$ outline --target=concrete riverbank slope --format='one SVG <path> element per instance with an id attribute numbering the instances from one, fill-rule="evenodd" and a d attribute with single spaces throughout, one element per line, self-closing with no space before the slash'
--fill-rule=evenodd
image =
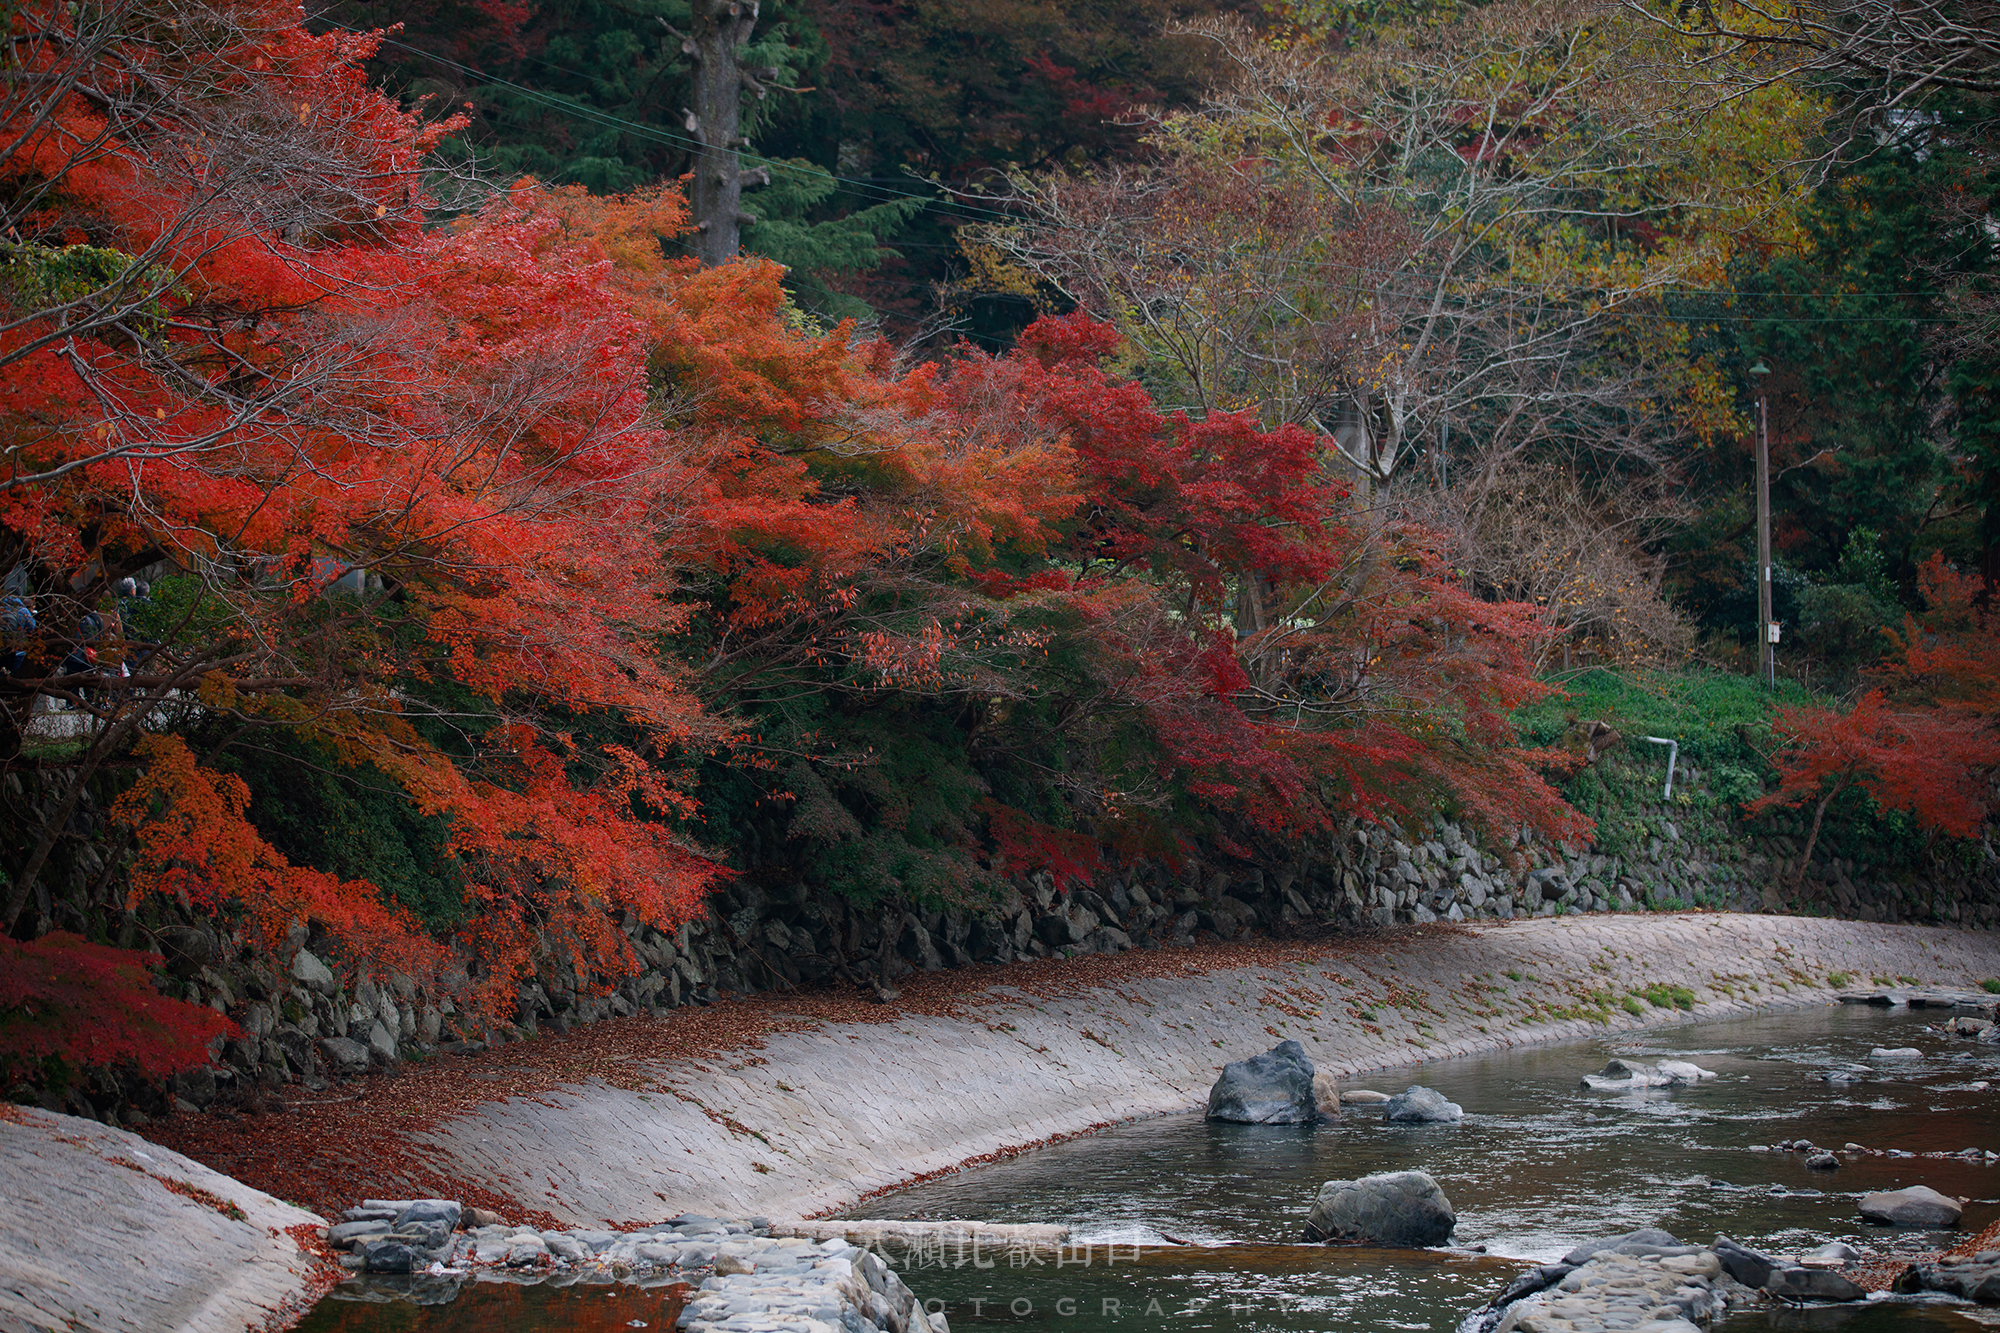
<path id="1" fill-rule="evenodd" d="M 482 1105 L 412 1137 L 439 1171 L 578 1224 L 607 1225 L 690 1213 L 796 1216 L 847 1206 L 873 1192 L 983 1157 L 1134 1117 L 1196 1108 L 1223 1064 L 1295 1037 L 1321 1069 L 1343 1077 L 1454 1055 L 1788 1005 L 1834 1002 L 1842 991 L 1916 985 L 1964 988 L 2000 974 L 2000 935 L 1950 929 L 1762 915 L 1691 914 L 1580 916 L 1392 931 L 1371 941 L 1271 947 L 1268 963 L 1217 969 L 1172 965 L 1176 950 L 1162 950 L 1145 974 L 1103 985 L 1062 984 L 1031 965 L 1007 970 L 1007 982 L 971 994 L 947 1016 L 903 1016 L 886 1023 L 812 1023 L 764 1038 L 756 1049 L 656 1065 L 650 1088 L 588 1083 Z"/>
<path id="2" fill-rule="evenodd" d="M 35 1109 L 0 1107 L 0 1330 L 89 1330 L 96 1333 L 239 1333 L 303 1311 L 318 1293 L 313 1246 L 325 1221 L 123 1130 Z"/>

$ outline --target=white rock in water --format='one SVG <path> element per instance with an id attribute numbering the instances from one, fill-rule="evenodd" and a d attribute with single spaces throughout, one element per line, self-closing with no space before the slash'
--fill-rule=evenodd
<path id="1" fill-rule="evenodd" d="M 1584 1075 L 1582 1085 L 1590 1090 L 1618 1092 L 1669 1086 L 1672 1081 L 1656 1074 L 1646 1073 L 1613 1078 L 1600 1075 Z"/>
<path id="2" fill-rule="evenodd" d="M 1922 1052 L 1916 1048 L 1888 1048 L 1878 1047 L 1872 1049 L 1869 1054 L 1871 1059 L 1912 1059 L 1921 1057 Z"/>
<path id="3" fill-rule="evenodd" d="M 1681 1085 L 1690 1084 L 1717 1077 L 1716 1072 L 1707 1070 L 1687 1061 L 1670 1060 L 1660 1062 L 1656 1067 L 1659 1073 L 1668 1077 L 1674 1084 Z"/>
<path id="4" fill-rule="evenodd" d="M 1583 1076 L 1583 1087 L 1600 1091 L 1628 1091 L 1656 1087 L 1683 1086 L 1718 1075 L 1686 1061 L 1664 1061 L 1655 1066 L 1614 1058 L 1597 1074 Z"/>

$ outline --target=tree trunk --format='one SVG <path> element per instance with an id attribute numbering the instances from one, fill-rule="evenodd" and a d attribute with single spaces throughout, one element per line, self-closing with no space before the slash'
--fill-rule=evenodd
<path id="1" fill-rule="evenodd" d="M 1802 851 L 1800 863 L 1795 879 L 1795 888 L 1803 886 L 1817 838 L 1821 829 L 1824 813 L 1833 798 L 1848 785 L 1848 778 L 1844 777 L 1825 792 L 1817 804 L 1807 840 Z"/>
<path id="2" fill-rule="evenodd" d="M 693 61 L 692 106 L 685 125 L 701 145 L 694 164 L 690 205 L 698 232 L 694 248 L 704 267 L 730 262 L 740 251 L 741 227 L 756 220 L 740 211 L 744 180 L 738 153 L 744 142 L 741 133 L 741 101 L 745 80 L 738 51 L 754 30 L 759 10 L 758 0 L 693 0 L 691 31 L 683 36 L 682 49 Z"/>

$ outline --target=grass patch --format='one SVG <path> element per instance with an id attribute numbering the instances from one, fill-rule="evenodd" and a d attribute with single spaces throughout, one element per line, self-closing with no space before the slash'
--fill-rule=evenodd
<path id="1" fill-rule="evenodd" d="M 1635 993 L 1657 1008 L 1693 1010 L 1696 998 L 1690 988 L 1682 986 L 1672 986 L 1661 984 L 1654 984 Z"/>
<path id="2" fill-rule="evenodd" d="M 1990 978 L 1980 982 L 1980 988 L 1989 993 L 2000 994 L 2000 978 Z"/>
<path id="3" fill-rule="evenodd" d="M 1830 987 L 1843 988 L 1849 984 L 1850 978 L 1848 973 L 1836 971 L 1827 974 L 1827 983 Z M 1995 986 L 1995 990 L 2000 992 L 2000 986 Z"/>
<path id="4" fill-rule="evenodd" d="M 1622 1007 L 1630 1014 L 1637 1016 L 1644 1014 L 1645 1007 L 1637 997 L 1627 995 L 1621 1002 Z"/>

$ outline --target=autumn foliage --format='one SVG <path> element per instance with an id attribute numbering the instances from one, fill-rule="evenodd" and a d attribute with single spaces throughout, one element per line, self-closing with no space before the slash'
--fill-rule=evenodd
<path id="1" fill-rule="evenodd" d="M 396 971 L 452 994 L 476 1023 L 551 959 L 609 978 L 636 966 L 620 918 L 672 927 L 730 870 L 704 842 L 718 772 L 801 814 L 792 832 L 889 892 L 964 892 L 986 877 L 1047 867 L 1078 881 L 1124 856 L 1258 855 L 1257 846 L 1336 832 L 1348 820 L 1460 810 L 1493 827 L 1586 831 L 1514 744 L 1504 711 L 1538 692 L 1529 664 L 1546 627 L 1532 607 L 1484 601 L 1459 583 L 1429 533 L 1357 518 L 1322 438 L 1299 424 L 1266 429 L 1252 412 L 1173 413 L 1110 368 L 1120 335 L 1081 313 L 1036 322 L 1014 351 L 916 363 L 799 314 L 768 262 L 699 270 L 663 245 L 687 227 L 674 189 L 601 197 L 520 180 L 445 222 L 426 193 L 425 155 L 444 131 L 369 89 L 360 71 L 375 39 L 303 32 L 294 11 L 251 0 L 150 0 L 102 12 L 33 4 L 11 18 L 33 75 L 10 86 L 0 184 L 19 223 L 0 285 L 1 555 L 38 617 L 1 692 L 5 762 L 46 775 L 62 798 L 9 871 L 6 925 L 16 929 L 68 816 L 97 774 L 127 774 L 110 815 L 136 907 L 155 899 L 228 920 L 265 952 L 308 923 L 349 970 Z M 278 734 L 335 770 L 390 784 L 419 816 L 441 822 L 462 911 L 440 926 L 373 883 L 294 863 L 268 839 L 228 756 Z M 139 967 L 69 943 L 38 945 L 44 998 L 90 969 Z M 30 718 L 53 699 L 93 719 L 71 751 L 31 753 Z M 955 785 L 898 771 L 923 731 Z M 142 607 L 117 598 L 119 580 L 142 571 L 174 594 Z M 874 747 L 878 725 L 903 727 L 907 754 Z"/>
<path id="2" fill-rule="evenodd" d="M 149 970 L 161 957 L 94 944 L 68 932 L 54 932 L 28 944 L 0 938 L 0 1078 L 15 1079 L 44 1072 L 45 1062 L 60 1061 L 71 1067 L 124 1066 L 156 1079 L 207 1060 L 211 1043 L 235 1032 L 235 1025 L 212 1010 L 165 997 L 155 990 Z"/>
<path id="3" fill-rule="evenodd" d="M 1848 710 L 1814 706 L 1780 709 L 1775 726 L 1785 741 L 1774 758 L 1780 785 L 1747 807 L 1753 812 L 1814 802 L 1814 816 L 1799 865 L 1808 866 L 1827 808 L 1844 791 L 1857 786 L 1882 810 L 1905 812 L 1919 830 L 1961 838 L 1977 837 L 1993 806 L 1990 776 L 2000 762 L 2000 622 L 1983 600 L 1980 580 L 1951 569 L 1936 555 L 1920 571 L 1925 614 L 1908 616 L 1901 632 L 1890 632 L 1892 651 L 1871 688 Z"/>

